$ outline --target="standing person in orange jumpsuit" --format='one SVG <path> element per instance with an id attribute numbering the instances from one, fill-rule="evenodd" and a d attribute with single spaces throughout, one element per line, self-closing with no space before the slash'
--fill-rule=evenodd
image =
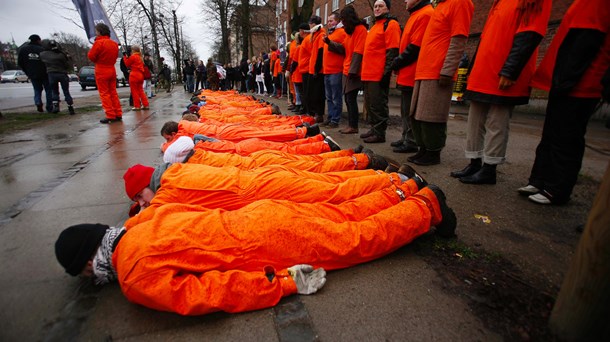
<path id="1" fill-rule="evenodd" d="M 325 93 L 328 109 L 328 117 L 323 126 L 330 128 L 338 128 L 343 107 L 342 94 L 342 78 L 343 64 L 345 57 L 345 47 L 343 45 L 347 35 L 344 29 L 338 12 L 333 12 L 328 18 L 328 35 L 323 36 L 323 71 L 324 77 Z"/>
<path id="2" fill-rule="evenodd" d="M 440 164 L 440 154 L 445 145 L 447 132 L 447 124 L 451 100 L 453 79 L 464 51 L 474 10 L 473 0 L 439 0 L 432 15 L 423 39 L 420 54 L 423 58 L 419 59 L 416 67 L 414 88 L 410 114 L 412 121 L 414 137 L 419 149 L 417 153 L 406 160 L 419 165 L 433 165 Z"/>
<path id="3" fill-rule="evenodd" d="M 143 88 L 144 80 L 144 62 L 141 53 L 140 46 L 136 45 L 131 45 L 131 57 L 124 54 L 123 58 L 126 66 L 130 69 L 129 79 L 129 83 L 134 105 L 133 110 L 149 110 L 149 102 Z"/>
<path id="4" fill-rule="evenodd" d="M 282 72 L 281 59 L 277 56 L 274 61 L 273 74 L 273 78 L 275 90 L 274 98 L 281 98 L 282 96 L 282 91 L 281 76 Z"/>
<path id="5" fill-rule="evenodd" d="M 573 189 L 576 183 L 581 166 L 585 147 L 585 134 L 588 121 L 598 106 L 601 98 L 606 102 L 610 102 L 610 6 L 606 0 L 575 0 L 566 13 L 545 56 L 532 80 L 533 87 L 550 91 L 541 141 L 536 150 L 536 155 L 527 186 L 518 189 L 519 193 L 529 196 L 530 201 L 540 204 L 563 204 L 569 201 Z"/>
<path id="6" fill-rule="evenodd" d="M 350 267 L 385 256 L 430 231 L 431 226 L 436 226 L 436 232 L 442 236 L 453 236 L 457 220 L 453 212 L 446 204 L 444 195 L 438 187 L 429 186 L 407 197 L 401 187 L 384 189 L 340 204 L 319 203 L 309 204 L 275 200 L 257 201 L 239 210 L 226 211 L 179 203 L 168 204 L 157 208 L 150 220 L 128 223 L 125 228 L 112 228 L 99 224 L 84 224 L 69 227 L 60 234 L 55 245 L 56 257 L 68 274 L 93 277 L 97 285 L 117 281 L 129 301 L 157 310 L 175 312 L 182 315 L 200 315 L 217 311 L 238 312 L 263 309 L 276 305 L 283 297 L 294 294 L 314 294 L 326 283 L 325 271 Z"/>
<path id="7" fill-rule="evenodd" d="M 389 85 L 392 72 L 391 65 L 398 52 L 401 31 L 398 21 L 389 15 L 391 5 L 390 0 L 377 0 L 374 4 L 375 23 L 367 35 L 364 49 L 361 76 L 364 86 L 365 105 L 371 127 L 369 131 L 360 135 L 365 143 L 385 143 L 385 136 L 389 114 L 388 100 L 389 92 Z"/>
<path id="8" fill-rule="evenodd" d="M 116 71 L 115 66 L 118 56 L 118 44 L 110 39 L 110 30 L 108 26 L 102 23 L 95 25 L 96 36 L 95 41 L 88 54 L 88 58 L 95 64 L 95 73 L 96 83 L 105 114 L 105 118 L 101 119 L 99 123 L 107 124 L 111 122 L 122 120 L 122 110 L 116 88 Z"/>
<path id="9" fill-rule="evenodd" d="M 311 46 L 308 74 L 309 73 L 308 93 L 307 97 L 309 104 L 310 115 L 315 116 L 317 123 L 324 123 L 325 99 L 323 65 L 323 49 L 324 45 L 323 37 L 327 34 L 321 23 L 321 17 L 314 15 L 309 19 Z"/>
<path id="10" fill-rule="evenodd" d="M 536 67 L 538 45 L 545 35 L 551 11 L 551 0 L 503 0 L 494 2 L 490 10 L 487 21 L 483 30 L 474 65 L 468 78 L 467 90 L 463 98 L 472 101 L 469 108 L 465 156 L 470 159 L 470 164 L 461 170 L 452 172 L 451 176 L 459 179 L 462 183 L 473 184 L 496 184 L 496 166 L 505 162 L 509 135 L 509 124 L 514 106 L 528 104 L 530 93 L 530 82 Z"/>
<path id="11" fill-rule="evenodd" d="M 400 55 L 393 60 L 392 68 L 397 74 L 396 84 L 401 93 L 401 115 L 403 132 L 400 139 L 389 144 L 393 147 L 393 152 L 400 153 L 408 153 L 417 152 L 418 148 L 413 135 L 411 120 L 409 116 L 415 78 L 415 71 L 424 34 L 434 10 L 429 0 L 405 0 L 407 10 L 410 14 L 403 31 L 399 47 Z"/>
<path id="12" fill-rule="evenodd" d="M 342 9 L 341 14 L 342 21 L 347 36 L 344 42 L 345 56 L 343 67 L 343 92 L 348 115 L 348 127 L 338 131 L 343 134 L 354 134 L 358 133 L 359 121 L 359 112 L 357 100 L 358 92 L 362 89 L 361 74 L 363 53 L 367 35 L 368 33 L 367 28 L 359 17 L 356 11 L 352 5 L 348 5 Z"/>

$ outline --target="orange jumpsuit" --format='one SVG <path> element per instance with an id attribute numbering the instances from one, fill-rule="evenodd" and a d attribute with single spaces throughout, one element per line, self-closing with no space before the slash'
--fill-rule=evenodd
<path id="1" fill-rule="evenodd" d="M 143 88 L 144 76 L 144 65 L 141 54 L 135 51 L 130 57 L 124 56 L 124 60 L 125 64 L 130 70 L 129 79 L 129 83 L 131 92 L 133 99 L 134 107 L 138 108 L 143 107 L 149 107 L 149 102 Z"/>
<path id="2" fill-rule="evenodd" d="M 272 150 L 266 150 L 255 152 L 247 156 L 241 156 L 236 154 L 211 152 L 200 149 L 196 149 L 193 155 L 188 159 L 188 163 L 197 164 L 202 164 L 215 167 L 235 167 L 244 170 L 248 170 L 264 166 L 279 165 L 300 170 L 322 173 L 335 171 L 362 170 L 366 169 L 369 163 L 369 159 L 367 155 L 361 153 L 348 156 L 335 156 L 331 153 L 315 155 L 298 155 Z"/>
<path id="3" fill-rule="evenodd" d="M 223 153 L 233 153 L 244 156 L 247 156 L 257 151 L 266 150 L 275 150 L 295 154 L 306 155 L 323 153 L 331 151 L 329 145 L 323 141 L 323 135 L 317 135 L 317 136 L 285 142 L 277 142 L 253 138 L 235 142 L 226 140 L 221 140 L 214 142 L 202 141 L 195 145 L 195 149 L 201 149 L 207 151 Z"/>
<path id="4" fill-rule="evenodd" d="M 217 311 L 238 312 L 267 308 L 276 305 L 281 298 L 298 292 L 295 283 L 287 273 L 287 267 L 305 263 L 331 270 L 349 267 L 382 257 L 409 243 L 442 220 L 437 199 L 432 191 L 425 188 L 402 201 L 393 188 L 387 188 L 340 204 L 320 203 L 308 204 L 277 200 L 265 200 L 257 201 L 239 210 L 206 209 L 198 206 L 175 203 L 159 207 L 151 219 L 131 227 L 118 243 L 111 258 L 122 290 L 129 301 L 157 310 L 176 312 L 182 315 L 200 315 Z"/>
<path id="5" fill-rule="evenodd" d="M 258 138 L 271 141 L 283 142 L 303 138 L 307 135 L 307 127 L 298 127 L 288 125 L 276 126 L 255 126 L 236 123 L 220 125 L 207 124 L 182 120 L 179 123 L 179 134 L 191 136 L 195 134 L 201 134 L 223 140 L 238 141 L 250 138 Z"/>
<path id="6" fill-rule="evenodd" d="M 115 66 L 118 56 L 118 44 L 107 36 L 98 36 L 88 54 L 88 58 L 95 64 L 95 73 L 96 83 L 101 102 L 107 119 L 122 118 L 122 109 L 116 89 L 116 71 Z"/>
<path id="7" fill-rule="evenodd" d="M 207 208 L 220 208 L 228 210 L 234 210 L 260 199 L 283 199 L 301 203 L 315 203 L 319 202 L 340 203 L 374 191 L 402 183 L 398 174 L 369 170 L 359 170 L 319 173 L 298 170 L 280 166 L 269 166 L 245 171 L 234 167 L 215 167 L 199 164 L 177 163 L 169 166 L 162 175 L 160 185 L 149 207 L 127 222 L 125 226 L 132 226 L 136 222 L 148 219 L 158 207 L 170 203 L 186 203 L 203 206 Z M 407 195 L 417 191 L 417 184 L 411 180 L 407 180 L 410 187 Z"/>

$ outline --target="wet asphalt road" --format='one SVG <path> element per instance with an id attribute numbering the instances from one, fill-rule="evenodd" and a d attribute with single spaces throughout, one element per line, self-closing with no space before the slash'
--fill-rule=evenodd
<path id="1" fill-rule="evenodd" d="M 179 89 L 170 94 L 161 94 L 154 99 L 148 112 L 125 112 L 123 124 L 99 125 L 100 112 L 64 116 L 48 124 L 3 136 L 0 141 L 0 267 L 2 274 L 0 281 L 0 341 L 71 340 L 130 340 L 297 341 L 319 340 L 326 341 L 442 341 L 501 340 L 499 335 L 487 329 L 469 308 L 465 299 L 445 292 L 436 272 L 407 246 L 377 261 L 344 270 L 329 273 L 326 287 L 316 295 L 287 297 L 275 308 L 233 315 L 220 313 L 199 317 L 185 317 L 151 310 L 128 302 L 116 284 L 98 288 L 65 274 L 55 259 L 53 245 L 59 232 L 67 226 L 84 222 L 98 222 L 118 226 L 127 218 L 128 200 L 124 195 L 122 176 L 126 169 L 136 163 L 153 165 L 161 162 L 159 129 L 166 120 L 178 120 L 189 97 Z M 464 108 L 455 107 L 449 126 L 448 144 L 443 153 L 443 164 L 419 169 L 430 182 L 440 185 L 447 193 L 449 204 L 455 208 L 459 221 L 459 239 L 467 244 L 480 246 L 511 258 L 528 273 L 544 274 L 550 283 L 559 283 L 579 235 L 572 228 L 584 221 L 594 194 L 587 182 L 577 186 L 577 195 L 569 206 L 561 208 L 535 206 L 515 194 L 515 189 L 525 184 L 542 123 L 540 117 L 523 114 L 513 117 L 508 163 L 499 168 L 499 183 L 494 186 L 466 186 L 447 176 L 449 171 L 465 166 L 462 150 L 465 132 Z M 586 153 L 582 174 L 593 183 L 601 178 L 609 157 L 589 149 Z M 610 135 L 597 123 L 591 123 L 588 142 L 601 150 L 610 151 Z M 392 153 L 388 144 L 400 135 L 397 125 L 389 128 L 387 144 L 368 146 L 403 162 L 407 156 Z M 335 129 L 326 131 L 344 147 L 353 147 L 360 143 L 356 135 L 342 136 Z M 491 218 L 491 224 L 484 224 L 473 215 L 484 214 Z M 392 99 L 391 113 L 398 114 L 397 99 Z M 285 109 L 285 101 L 273 100 Z M 123 95 L 123 108 L 128 107 Z"/>

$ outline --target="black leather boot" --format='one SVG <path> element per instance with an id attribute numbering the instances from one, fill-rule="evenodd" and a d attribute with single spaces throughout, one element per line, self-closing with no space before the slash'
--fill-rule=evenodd
<path id="1" fill-rule="evenodd" d="M 492 165 L 484 163 L 479 171 L 469 176 L 459 178 L 460 181 L 467 184 L 496 184 L 496 165 Z"/>
<path id="2" fill-rule="evenodd" d="M 425 154 L 421 157 L 413 160 L 412 162 L 418 165 L 425 166 L 435 165 L 440 164 L 440 155 L 441 151 L 432 151 L 426 150 Z"/>
<path id="3" fill-rule="evenodd" d="M 426 153 L 426 149 L 423 147 L 419 147 L 419 149 L 417 153 L 407 158 L 407 161 L 411 162 L 415 162 L 413 161 L 420 158 Z"/>
<path id="4" fill-rule="evenodd" d="M 480 157 L 475 159 L 471 159 L 471 163 L 461 170 L 457 171 L 452 171 L 450 174 L 451 177 L 458 178 L 470 176 L 479 171 L 481 168 L 482 161 Z"/>

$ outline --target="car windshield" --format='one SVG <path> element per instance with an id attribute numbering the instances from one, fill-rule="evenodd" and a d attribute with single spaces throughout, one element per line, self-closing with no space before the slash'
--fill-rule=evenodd
<path id="1" fill-rule="evenodd" d="M 94 73 L 94 68 L 83 68 L 82 70 L 81 68 L 80 74 L 83 75 L 93 75 Z"/>
<path id="2" fill-rule="evenodd" d="M 1 74 L 4 76 L 15 75 L 16 73 L 16 71 L 6 71 Z"/>

